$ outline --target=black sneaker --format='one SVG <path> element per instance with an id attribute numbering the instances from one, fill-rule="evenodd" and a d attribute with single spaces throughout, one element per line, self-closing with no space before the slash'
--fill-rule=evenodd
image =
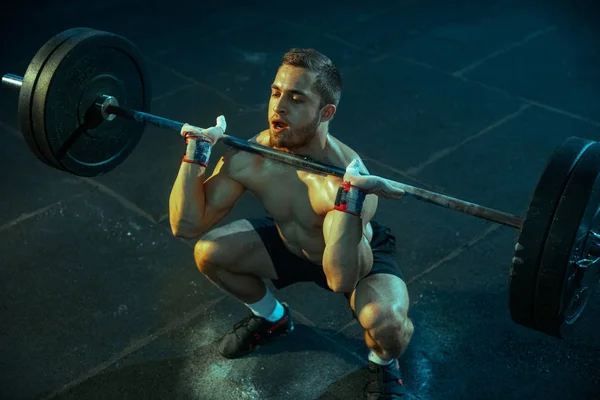
<path id="1" fill-rule="evenodd" d="M 262 345 L 282 335 L 293 331 L 294 326 L 288 306 L 283 302 L 284 311 L 284 315 L 279 321 L 271 322 L 250 312 L 248 316 L 234 325 L 232 330 L 223 337 L 218 348 L 219 352 L 223 357 L 232 359 L 241 357 L 251 353 Z"/>
<path id="2" fill-rule="evenodd" d="M 364 395 L 366 400 L 383 400 L 402 399 L 407 394 L 402 380 L 398 361 L 394 360 L 390 365 L 382 366 L 369 361 L 368 369 L 369 377 L 364 389 Z"/>

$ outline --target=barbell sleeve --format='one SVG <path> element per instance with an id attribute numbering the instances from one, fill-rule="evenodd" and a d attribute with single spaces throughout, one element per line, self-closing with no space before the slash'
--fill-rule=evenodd
<path id="1" fill-rule="evenodd" d="M 19 91 L 22 85 L 22 80 L 23 78 L 17 75 L 11 74 L 5 74 L 2 78 L 2 85 L 11 89 Z"/>

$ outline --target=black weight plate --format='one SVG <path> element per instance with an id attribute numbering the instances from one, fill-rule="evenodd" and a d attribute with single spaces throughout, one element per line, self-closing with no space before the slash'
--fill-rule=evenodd
<path id="1" fill-rule="evenodd" d="M 533 193 L 518 241 L 518 245 L 524 246 L 519 250 L 515 249 L 514 257 L 509 276 L 509 309 L 513 321 L 526 327 L 537 330 L 534 317 L 535 292 L 541 260 L 549 229 L 557 207 L 569 177 L 573 169 L 582 155 L 594 142 L 582 138 L 572 137 L 564 141 L 552 154 Z"/>
<path id="2" fill-rule="evenodd" d="M 32 125 L 32 111 L 31 109 L 33 92 L 38 81 L 39 73 L 46 63 L 49 57 L 55 52 L 58 47 L 71 37 L 87 29 L 88 28 L 74 28 L 59 33 L 47 41 L 36 53 L 29 64 L 22 81 L 22 85 L 19 92 L 18 114 L 19 118 L 20 129 L 27 144 L 34 155 L 43 162 L 49 165 L 52 165 L 42 154 L 37 143 L 36 143 Z"/>
<path id="3" fill-rule="evenodd" d="M 580 268 L 577 261 L 587 257 L 590 243 L 595 239 L 589 232 L 597 221 L 598 208 L 600 204 L 600 143 L 596 143 L 585 152 L 571 174 L 557 209 L 546 241 L 537 283 L 535 305 L 535 319 L 538 330 L 547 334 L 561 338 L 568 337 L 586 305 L 593 287 L 590 283 L 595 284 L 597 277 L 596 267 Z"/>
<path id="4" fill-rule="evenodd" d="M 100 120 L 94 104 L 101 95 L 115 96 L 121 107 L 150 113 L 151 91 L 148 73 L 141 53 L 135 45 L 121 36 L 97 30 L 88 30 L 72 37 L 56 50 L 42 70 L 33 97 L 33 131 L 42 154 L 57 168 L 79 176 L 99 176 L 111 171 L 126 159 L 141 138 L 145 125 L 128 119 L 118 118 L 111 121 Z"/>

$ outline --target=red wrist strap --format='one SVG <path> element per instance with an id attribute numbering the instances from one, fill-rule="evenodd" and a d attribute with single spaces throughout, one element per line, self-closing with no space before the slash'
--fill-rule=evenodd
<path id="1" fill-rule="evenodd" d="M 346 181 L 341 184 L 338 190 L 335 202 L 334 210 L 336 210 L 355 215 L 360 216 L 366 195 L 366 193 L 362 191 L 357 187 Z"/>

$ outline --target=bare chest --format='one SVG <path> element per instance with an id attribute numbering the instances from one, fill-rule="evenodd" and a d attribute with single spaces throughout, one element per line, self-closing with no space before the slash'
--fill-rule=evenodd
<path id="1" fill-rule="evenodd" d="M 331 176 L 322 176 L 304 171 L 263 158 L 253 169 L 245 172 L 240 182 L 258 198 L 267 212 L 277 221 L 282 224 L 289 222 L 299 225 L 306 229 L 321 229 L 326 214 L 332 209 L 339 184 L 339 178 Z"/>

